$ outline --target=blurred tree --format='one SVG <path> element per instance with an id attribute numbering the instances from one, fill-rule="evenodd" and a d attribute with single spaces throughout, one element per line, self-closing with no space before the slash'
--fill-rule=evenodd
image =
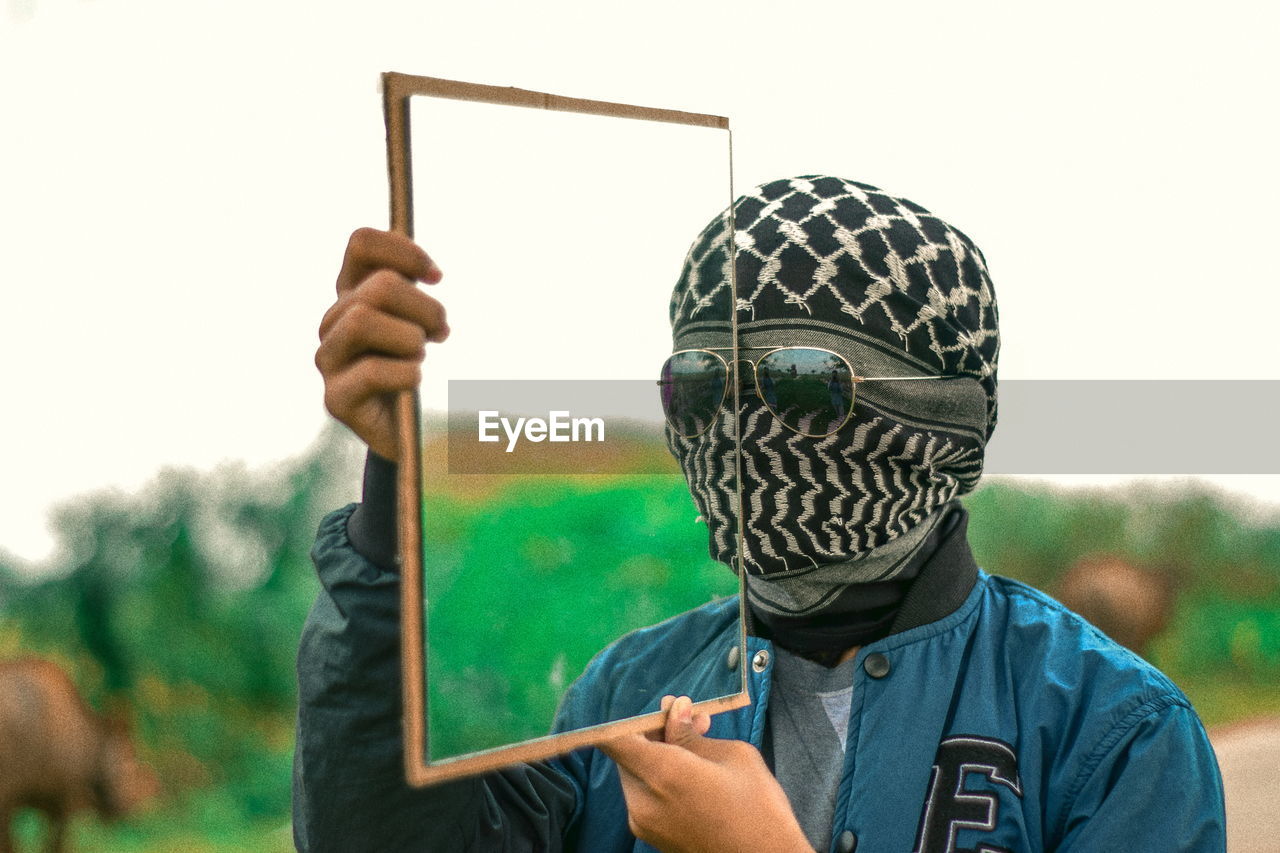
<path id="1" fill-rule="evenodd" d="M 177 825 L 201 838 L 222 837 L 230 850 L 251 824 L 287 822 L 297 639 L 318 587 L 308 555 L 319 519 L 355 493 L 361 456 L 351 438 L 330 428 L 300 457 L 259 472 L 228 464 L 214 471 L 167 470 L 137 494 L 104 491 L 68 502 L 55 515 L 60 557 L 49 573 L 32 581 L 0 557 L 0 649 L 44 654 L 65 663 L 95 705 L 115 693 L 132 703 L 145 757 L 166 781 L 168 804 L 150 830 L 167 839 L 148 849 L 186 849 L 171 835 Z M 428 509 L 433 632 L 448 640 L 433 660 L 433 688 L 474 701 L 503 706 L 489 716 L 499 729 L 470 732 L 463 712 L 454 732 L 493 743 L 530 736 L 529 720 L 546 718 L 560 685 L 572 679 L 620 625 L 648 623 L 732 590 L 733 574 L 706 557 L 706 527 L 689 523 L 695 511 L 684 483 L 676 480 L 540 476 L 498 492 L 432 495 Z M 1180 683 L 1212 723 L 1280 706 L 1280 519 L 1252 516 L 1205 488 L 1064 491 L 994 482 L 969 495 L 971 541 L 982 568 L 1052 591 L 1067 568 L 1082 558 L 1105 553 L 1170 577 L 1181 593 L 1171 621 L 1149 650 L 1154 660 Z M 527 690 L 503 690 L 485 676 L 489 648 L 498 643 L 541 647 Z M 597 593 L 588 632 L 571 620 L 558 619 L 552 573 L 559 584 Z M 105 836 L 94 836 L 93 849 L 109 849 Z M 505 577 L 497 588 L 481 578 Z"/>

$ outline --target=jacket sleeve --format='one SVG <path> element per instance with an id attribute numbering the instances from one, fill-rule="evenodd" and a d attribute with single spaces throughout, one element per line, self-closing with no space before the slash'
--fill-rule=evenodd
<path id="1" fill-rule="evenodd" d="M 1223 853 L 1226 844 L 1225 811 L 1221 777 L 1211 744 L 1195 712 L 1181 697 L 1167 697 L 1146 702 L 1119 722 L 1093 752 L 1073 785 L 1058 849 L 1061 853 L 1106 850 L 1143 851 L 1193 851 L 1197 853 Z"/>
<path id="2" fill-rule="evenodd" d="M 312 555 L 323 587 L 304 626 L 298 654 L 299 704 L 293 778 L 294 841 L 300 851 L 557 851 L 578 803 L 578 785 L 554 762 L 521 765 L 489 775 L 422 789 L 411 788 L 404 782 L 400 717 L 399 580 L 397 573 L 378 566 L 353 548 L 347 532 L 354 505 L 329 515 L 322 521 Z"/>

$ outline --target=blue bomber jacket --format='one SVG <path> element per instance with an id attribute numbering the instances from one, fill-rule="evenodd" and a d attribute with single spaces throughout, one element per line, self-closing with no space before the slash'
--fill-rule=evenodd
<path id="1" fill-rule="evenodd" d="M 832 853 L 950 853 L 954 851 L 1221 851 L 1226 848 L 1222 784 L 1207 736 L 1186 698 L 1166 677 L 1053 600 L 1021 583 L 983 573 L 973 561 L 961 522 L 920 571 L 888 636 L 858 651 L 844 765 L 832 832 Z M 356 553 L 347 536 L 348 507 L 324 519 L 313 554 L 324 587 L 305 626 L 298 658 L 300 700 L 294 774 L 295 839 L 299 850 L 577 851 L 611 853 L 652 849 L 630 836 L 616 767 L 600 751 L 586 748 L 556 759 L 418 791 L 403 783 L 399 715 L 398 578 Z M 622 638 L 598 655 L 567 693 L 553 726 L 558 731 L 654 710 L 661 695 L 690 691 L 690 679 L 715 678 L 736 642 L 737 600 L 727 598 Z M 709 736 L 762 743 L 771 686 L 772 643 L 748 637 L 750 706 L 714 716 Z"/>

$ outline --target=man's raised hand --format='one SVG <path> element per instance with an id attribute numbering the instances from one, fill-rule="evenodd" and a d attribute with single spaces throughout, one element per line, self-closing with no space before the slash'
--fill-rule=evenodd
<path id="1" fill-rule="evenodd" d="M 442 304 L 418 288 L 414 282 L 438 283 L 443 275 L 428 255 L 409 238 L 396 233 L 363 228 L 352 233 L 337 280 L 337 299 L 321 320 L 315 363 L 323 377 L 327 410 L 359 436 L 375 453 L 395 461 L 399 455 L 393 404 L 395 393 L 415 389 L 420 381 L 426 341 L 441 342 L 450 334 Z"/>

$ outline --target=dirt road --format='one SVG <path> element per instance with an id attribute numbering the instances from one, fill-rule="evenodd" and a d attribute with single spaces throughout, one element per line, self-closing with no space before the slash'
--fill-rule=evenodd
<path id="1" fill-rule="evenodd" d="M 1246 722 L 1209 732 L 1223 775 L 1226 804 L 1229 853 L 1280 853 L 1280 717 Z"/>

